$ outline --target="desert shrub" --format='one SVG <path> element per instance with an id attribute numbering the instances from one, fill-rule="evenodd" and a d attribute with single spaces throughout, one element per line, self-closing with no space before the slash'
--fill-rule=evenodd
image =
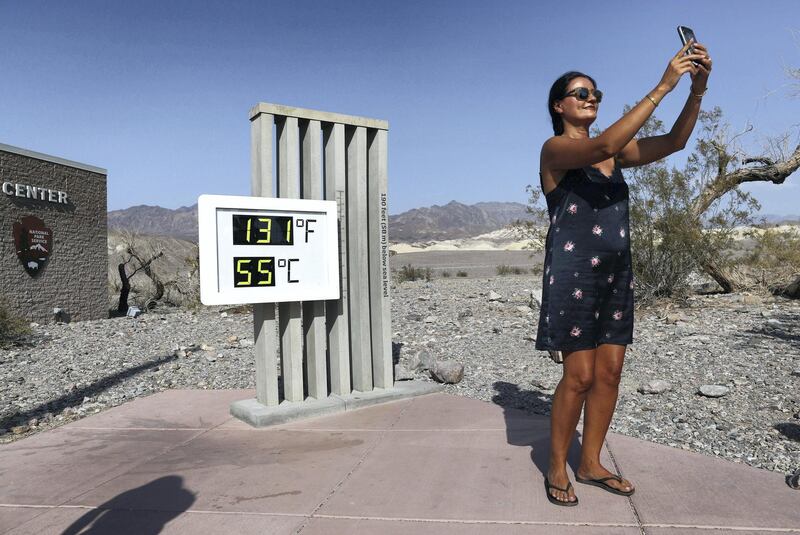
<path id="1" fill-rule="evenodd" d="M 733 252 L 736 247 L 736 227 L 753 224 L 753 215 L 761 206 L 750 194 L 735 186 L 718 198 L 701 214 L 697 214 L 699 201 L 707 186 L 718 176 L 732 171 L 731 166 L 739 160 L 740 151 L 727 134 L 728 126 L 723 123 L 720 107 L 708 111 L 701 110 L 698 116 L 699 131 L 695 149 L 688 156 L 684 169 L 668 168 L 663 159 L 644 166 L 626 169 L 626 181 L 629 185 L 632 265 L 636 280 L 637 299 L 645 304 L 661 297 L 681 297 L 690 293 L 689 275 L 695 271 L 723 277 L 741 286 L 742 278 Z M 638 134 L 644 137 L 664 134 L 663 123 L 651 115 Z"/>
<path id="2" fill-rule="evenodd" d="M 797 278 L 800 273 L 800 227 L 781 228 L 765 228 L 747 229 L 744 234 L 755 243 L 753 248 L 742 256 L 740 262 L 752 270 L 752 278 L 759 289 L 769 291 L 777 287 L 785 286 Z"/>
<path id="3" fill-rule="evenodd" d="M 409 264 L 402 266 L 397 276 L 398 282 L 422 280 L 430 281 L 432 277 L 432 270 L 429 268 L 417 268 Z"/>
<path id="4" fill-rule="evenodd" d="M 24 319 L 17 316 L 12 313 L 3 302 L 0 302 L 0 347 L 6 347 L 23 336 L 31 333 L 29 324 Z"/>
<path id="5" fill-rule="evenodd" d="M 498 275 L 521 274 L 525 274 L 525 270 L 522 268 L 505 265 L 497 265 L 496 270 Z"/>
<path id="6" fill-rule="evenodd" d="M 467 277 L 468 275 L 469 274 L 465 271 L 461 270 L 457 272 L 456 276 L 459 277 Z"/>
<path id="7" fill-rule="evenodd" d="M 441 276 L 445 278 L 450 278 L 452 275 L 450 271 L 446 270 L 445 270 L 441 272 Z"/>

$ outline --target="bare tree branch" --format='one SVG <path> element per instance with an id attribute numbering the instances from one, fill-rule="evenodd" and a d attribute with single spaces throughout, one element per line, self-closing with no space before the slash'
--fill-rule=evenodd
<path id="1" fill-rule="evenodd" d="M 796 171 L 800 166 L 800 145 L 798 145 L 791 156 L 786 160 L 775 163 L 769 163 L 760 167 L 741 168 L 729 173 L 722 172 L 708 184 L 704 188 L 698 196 L 694 204 L 693 213 L 698 218 L 718 199 L 744 182 L 767 181 L 777 184 L 782 184 L 786 178 Z M 760 158 L 751 158 L 744 161 L 745 164 L 751 161 L 760 161 Z M 724 147 L 720 153 L 724 152 Z"/>

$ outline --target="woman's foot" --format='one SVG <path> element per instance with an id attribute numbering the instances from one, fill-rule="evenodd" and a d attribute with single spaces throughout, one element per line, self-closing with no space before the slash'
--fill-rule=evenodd
<path id="1" fill-rule="evenodd" d="M 593 465 L 581 465 L 576 472 L 576 477 L 583 479 L 598 479 L 613 476 L 614 474 L 598 463 Z M 628 492 L 634 489 L 632 483 L 623 477 L 621 482 L 615 479 L 607 479 L 604 483 L 623 492 Z"/>
<path id="2" fill-rule="evenodd" d="M 568 475 L 565 470 L 559 472 L 553 471 L 548 471 L 547 478 L 550 484 L 562 488 L 567 488 L 569 481 Z M 576 497 L 574 491 L 574 486 L 570 486 L 567 492 L 553 488 L 549 488 L 549 494 L 561 501 L 575 501 Z"/>

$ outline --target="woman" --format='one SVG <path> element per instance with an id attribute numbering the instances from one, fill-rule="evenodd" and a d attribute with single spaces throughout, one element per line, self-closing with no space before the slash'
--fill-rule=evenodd
<path id="1" fill-rule="evenodd" d="M 600 465 L 600 451 L 616 405 L 621 370 L 627 345 L 633 341 L 633 286 L 628 219 L 628 189 L 620 169 L 648 164 L 683 148 L 694 128 L 712 64 L 705 45 L 690 41 L 672 58 L 658 85 L 626 114 L 596 138 L 589 138 L 589 128 L 596 118 L 602 96 L 592 77 L 572 71 L 557 79 L 550 91 L 548 105 L 555 135 L 546 141 L 541 150 L 540 178 L 550 217 L 545 252 L 542 302 L 535 348 L 549 351 L 556 362 L 563 362 L 563 375 L 553 397 L 551 420 L 551 451 L 545 487 L 548 498 L 553 504 L 571 506 L 579 504 L 566 471 L 567 452 L 585 400 L 581 463 L 575 474 L 577 480 L 627 497 L 635 491 L 632 483 Z M 672 90 L 685 72 L 691 72 L 691 89 L 682 111 L 669 134 L 634 140 L 634 136 L 667 93 Z M 696 52 L 688 54 L 690 44 Z"/>

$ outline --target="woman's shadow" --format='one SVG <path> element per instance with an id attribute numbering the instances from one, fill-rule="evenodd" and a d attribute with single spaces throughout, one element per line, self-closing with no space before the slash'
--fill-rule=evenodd
<path id="1" fill-rule="evenodd" d="M 517 384 L 497 380 L 493 385 L 497 393 L 492 397 L 492 401 L 503 408 L 506 422 L 507 438 L 508 443 L 517 446 L 531 446 L 531 459 L 541 472 L 543 477 L 548 473 L 550 461 L 550 442 L 551 438 L 550 427 L 550 412 L 552 408 L 552 395 L 539 390 L 522 391 Z M 571 467 L 574 475 L 580 464 L 581 445 L 579 441 L 580 431 L 576 429 L 569 447 L 567 457 L 567 464 Z"/>
<path id="2" fill-rule="evenodd" d="M 114 534 L 119 535 L 129 534 L 144 535 L 154 535 L 160 533 L 166 524 L 187 510 L 195 502 L 195 495 L 183 487 L 181 476 L 165 476 L 139 487 L 120 494 L 80 517 L 62 532 L 62 535 Z M 155 501 L 169 510 L 148 510 L 146 514 L 142 514 L 142 503 L 152 503 Z"/>

